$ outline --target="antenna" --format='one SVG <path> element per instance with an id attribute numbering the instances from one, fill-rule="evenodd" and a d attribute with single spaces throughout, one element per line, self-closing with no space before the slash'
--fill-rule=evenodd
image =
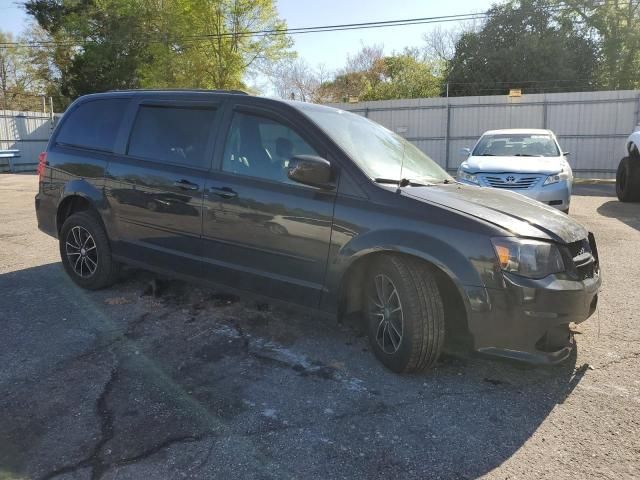
<path id="1" fill-rule="evenodd" d="M 403 184 L 403 168 L 406 148 L 406 144 L 402 142 L 403 150 L 401 162 L 400 171 L 398 182 L 398 190 L 403 186 L 407 186 Z M 402 139 L 405 141 L 407 140 Z"/>

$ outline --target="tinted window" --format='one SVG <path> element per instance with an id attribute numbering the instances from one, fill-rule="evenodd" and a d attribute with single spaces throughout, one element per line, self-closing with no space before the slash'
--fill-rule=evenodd
<path id="1" fill-rule="evenodd" d="M 128 154 L 146 158 L 157 161 L 195 166 L 208 166 L 205 156 L 207 141 L 213 125 L 215 110 L 207 109 L 146 106 L 142 106 L 137 114 L 129 142 Z"/>
<path id="2" fill-rule="evenodd" d="M 125 99 L 105 99 L 85 102 L 70 112 L 69 117 L 65 119 L 56 138 L 57 143 L 105 151 L 113 151 L 119 127 L 129 100 Z"/>
<path id="3" fill-rule="evenodd" d="M 318 155 L 316 151 L 303 140 L 294 130 L 276 121 L 263 117 L 241 113 L 235 113 L 232 122 L 226 144 L 223 161 L 223 170 L 239 174 L 298 184 L 287 178 L 287 169 L 290 158 L 296 155 Z"/>

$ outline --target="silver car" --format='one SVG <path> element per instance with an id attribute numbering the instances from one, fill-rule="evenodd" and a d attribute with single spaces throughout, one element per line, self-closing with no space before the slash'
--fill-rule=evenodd
<path id="1" fill-rule="evenodd" d="M 508 129 L 487 131 L 481 137 L 473 149 L 462 149 L 467 158 L 459 167 L 457 177 L 460 182 L 474 185 L 511 190 L 554 207 L 568 214 L 570 206 L 573 178 L 573 174 L 566 157 L 568 153 L 562 151 L 553 132 L 549 130 L 537 129 Z"/>

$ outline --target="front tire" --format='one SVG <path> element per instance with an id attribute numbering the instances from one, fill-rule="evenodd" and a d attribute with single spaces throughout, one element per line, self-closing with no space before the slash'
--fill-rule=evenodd
<path id="1" fill-rule="evenodd" d="M 621 160 L 616 173 L 616 194 L 620 202 L 635 202 L 640 201 L 640 159 L 630 157 L 626 157 Z"/>
<path id="2" fill-rule="evenodd" d="M 445 329 L 443 304 L 434 275 L 428 265 L 417 260 L 395 255 L 385 255 L 375 259 L 368 271 L 366 278 L 367 284 L 364 290 L 368 336 L 375 355 L 387 368 L 397 373 L 422 371 L 433 365 L 438 359 L 443 345 Z"/>
<path id="3" fill-rule="evenodd" d="M 96 214 L 85 211 L 70 215 L 66 220 L 61 229 L 59 237 L 59 245 L 62 262 L 66 272 L 77 285 L 87 289 L 94 290 L 106 287 L 114 283 L 117 279 L 119 271 L 119 264 L 112 259 L 110 244 L 105 230 Z"/>

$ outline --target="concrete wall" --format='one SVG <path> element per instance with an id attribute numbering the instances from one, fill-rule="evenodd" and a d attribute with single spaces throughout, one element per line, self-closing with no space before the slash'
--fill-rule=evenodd
<path id="1" fill-rule="evenodd" d="M 331 105 L 368 117 L 407 138 L 442 166 L 450 171 L 455 171 L 464 158 L 459 153 L 462 147 L 472 147 L 483 132 L 490 129 L 509 128 L 548 128 L 555 132 L 563 149 L 571 153 L 569 161 L 577 177 L 613 178 L 620 159 L 625 155 L 624 141 L 640 121 L 640 91 L 604 91 L 594 92 L 531 94 L 513 98 L 506 96 L 485 96 L 397 100 L 340 104 Z"/>

